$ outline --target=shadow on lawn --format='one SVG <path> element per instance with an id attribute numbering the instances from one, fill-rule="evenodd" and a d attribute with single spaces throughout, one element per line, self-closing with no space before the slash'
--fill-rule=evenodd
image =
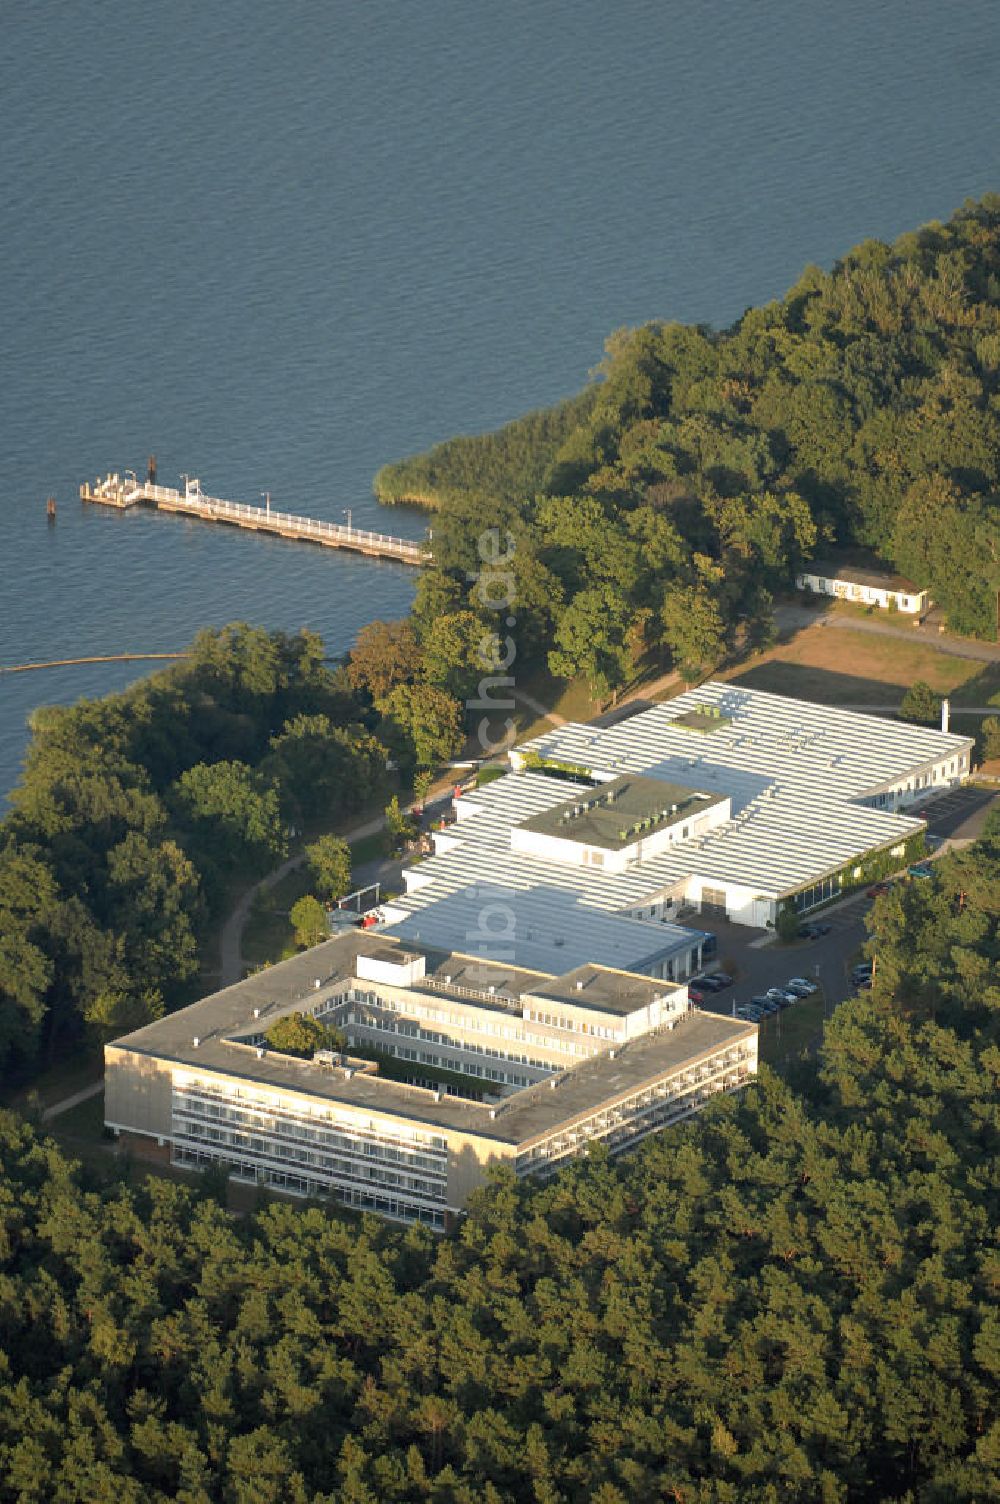
<path id="1" fill-rule="evenodd" d="M 905 690 L 897 684 L 779 660 L 771 660 L 744 669 L 731 677 L 729 682 L 746 688 L 764 690 L 822 704 L 863 705 L 885 705 L 898 704 Z M 849 658 L 849 647 L 845 647 L 845 658 Z"/>

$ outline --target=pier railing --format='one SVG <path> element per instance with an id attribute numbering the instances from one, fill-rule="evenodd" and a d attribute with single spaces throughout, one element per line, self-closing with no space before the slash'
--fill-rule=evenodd
<path id="1" fill-rule="evenodd" d="M 285 537 L 293 537 L 411 564 L 422 565 L 430 561 L 430 551 L 421 543 L 370 530 L 282 512 L 270 507 L 255 506 L 205 495 L 196 482 L 189 482 L 184 491 L 146 482 L 138 483 L 111 474 L 103 481 L 81 486 L 81 498 L 124 509 L 144 501 L 160 509 L 232 524 L 253 530 L 270 532 Z"/>

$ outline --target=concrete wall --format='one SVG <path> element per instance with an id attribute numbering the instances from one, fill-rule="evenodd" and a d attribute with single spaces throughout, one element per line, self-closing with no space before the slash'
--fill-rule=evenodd
<path id="1" fill-rule="evenodd" d="M 449 1132 L 448 1139 L 447 1205 L 451 1209 L 460 1209 L 464 1207 L 471 1192 L 484 1182 L 490 1165 L 505 1161 L 513 1162 L 517 1146 L 493 1141 L 473 1135 Z"/>
<path id="2" fill-rule="evenodd" d="M 105 1122 L 112 1126 L 126 1128 L 162 1139 L 170 1138 L 171 1126 L 172 1068 L 170 1064 L 139 1053 L 108 1044 L 105 1048 Z"/>

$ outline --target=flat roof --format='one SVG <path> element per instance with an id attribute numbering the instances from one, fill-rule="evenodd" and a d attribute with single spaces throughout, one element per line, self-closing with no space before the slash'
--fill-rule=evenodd
<path id="1" fill-rule="evenodd" d="M 636 880 L 635 871 L 602 876 L 590 868 L 577 868 L 540 857 L 524 859 L 491 843 L 429 859 L 420 868 L 448 864 L 438 869 L 442 880 L 384 905 L 388 915 L 388 931 L 405 943 L 468 951 L 553 977 L 589 960 L 614 968 L 634 971 L 654 961 L 690 952 L 704 937 L 705 929 L 630 917 L 619 912 L 632 896 L 637 902 L 651 887 L 648 877 Z M 534 775 L 538 782 L 550 783 L 543 775 Z"/>
<path id="2" fill-rule="evenodd" d="M 389 944 L 382 942 L 374 945 L 362 952 L 374 961 L 401 967 L 408 965 L 418 958 L 422 952 L 404 949 L 395 944 Z M 380 935 L 377 940 L 381 941 Z"/>
<path id="3" fill-rule="evenodd" d="M 823 578 L 840 579 L 853 583 L 909 594 L 924 594 L 927 587 L 921 587 L 908 578 L 889 570 L 883 570 L 873 565 L 828 559 L 814 561 L 803 568 L 801 572 Z"/>
<path id="4" fill-rule="evenodd" d="M 696 814 L 723 801 L 724 795 L 706 793 L 696 787 L 638 775 L 626 775 L 602 783 L 593 788 L 580 788 L 575 796 L 529 817 L 520 828 L 609 850 L 620 850 L 649 835 L 689 819 Z"/>
<path id="5" fill-rule="evenodd" d="M 525 1145 L 559 1127 L 641 1089 L 643 1085 L 688 1066 L 721 1048 L 757 1036 L 758 1027 L 728 1016 L 694 1010 L 673 1028 L 645 1034 L 623 1045 L 616 1046 L 613 1060 L 609 1053 L 587 1059 L 563 1075 L 521 1090 L 496 1109 L 497 1117 L 489 1126 L 500 1129 L 505 1140 Z"/>
<path id="6" fill-rule="evenodd" d="M 571 1004 L 576 1007 L 590 1008 L 626 1016 L 680 989 L 679 984 L 640 976 L 626 971 L 587 964 L 576 968 L 562 977 L 546 980 L 532 990 L 534 996 Z"/>
<path id="7" fill-rule="evenodd" d="M 371 937 L 360 931 L 332 939 L 112 1042 L 108 1049 L 128 1051 L 181 1069 L 243 1081 L 261 1088 L 289 1091 L 353 1109 L 382 1114 L 431 1129 L 451 1130 L 511 1144 L 552 1129 L 568 1118 L 595 1110 L 603 1103 L 717 1048 L 721 1044 L 757 1033 L 755 1026 L 729 1017 L 693 1011 L 671 1031 L 658 1032 L 616 1047 L 615 1059 L 604 1053 L 551 1078 L 558 1085 L 527 1088 L 493 1106 L 455 1097 L 391 1081 L 367 1070 L 351 1074 L 267 1049 L 259 1059 L 254 1049 L 234 1043 L 232 1037 L 265 1027 L 297 1004 L 311 1004 L 353 976 L 356 955 L 370 952 Z M 263 1010 L 259 1019 L 253 1017 L 255 1006 Z"/>

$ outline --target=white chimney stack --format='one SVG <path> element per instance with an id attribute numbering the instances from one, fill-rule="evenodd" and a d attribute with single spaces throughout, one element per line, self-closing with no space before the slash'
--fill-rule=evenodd
<path id="1" fill-rule="evenodd" d="M 941 729 L 942 733 L 948 733 L 950 722 L 950 699 L 946 697 L 942 699 L 941 708 Z"/>

